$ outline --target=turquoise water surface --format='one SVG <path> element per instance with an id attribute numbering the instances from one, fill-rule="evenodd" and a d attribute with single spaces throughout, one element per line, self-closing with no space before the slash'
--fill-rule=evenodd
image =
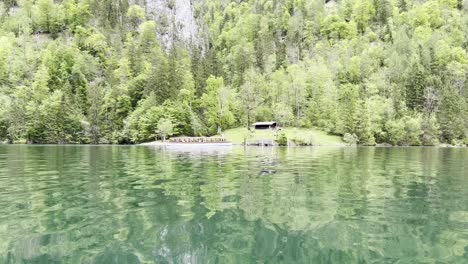
<path id="1" fill-rule="evenodd" d="M 137 146 L 0 146 L 0 263 L 468 263 L 468 149 L 420 148 L 245 148 L 165 149 Z"/>

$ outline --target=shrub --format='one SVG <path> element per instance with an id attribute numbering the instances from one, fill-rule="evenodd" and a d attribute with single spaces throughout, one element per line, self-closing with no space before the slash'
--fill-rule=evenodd
<path id="1" fill-rule="evenodd" d="M 421 124 L 422 120 L 420 116 L 412 117 L 406 116 L 402 118 L 397 120 L 391 120 L 387 121 L 385 125 L 387 132 L 387 141 L 393 145 L 421 145 L 421 138 L 423 135 L 422 126 Z"/>
<path id="2" fill-rule="evenodd" d="M 436 116 L 431 116 L 433 117 L 427 117 L 423 119 L 421 126 L 423 132 L 422 139 L 422 144 L 426 146 L 431 146 L 439 144 L 439 140 L 438 139 L 440 135 L 439 128 L 439 126 L 435 117 Z"/>
<path id="3" fill-rule="evenodd" d="M 397 145 L 401 143 L 403 139 L 404 135 L 404 126 L 403 122 L 400 121 L 402 120 L 390 120 L 386 122 L 385 127 L 387 132 L 387 136 L 386 141 L 389 143 L 393 145 Z"/>
<path id="4" fill-rule="evenodd" d="M 171 120 L 170 119 L 162 118 L 161 118 L 158 123 L 157 127 L 157 131 L 160 135 L 163 141 L 165 141 L 167 136 L 169 136 L 173 134 L 174 126 Z"/>
<path id="5" fill-rule="evenodd" d="M 315 141 L 315 139 L 313 135 L 311 133 L 311 135 L 303 137 L 295 137 L 290 139 L 290 141 L 294 143 L 295 145 L 300 146 L 313 146 Z"/>
<path id="6" fill-rule="evenodd" d="M 290 140 L 295 144 L 293 145 L 302 146 L 307 146 L 311 145 L 311 143 L 305 140 L 298 138 L 294 138 Z"/>
<path id="7" fill-rule="evenodd" d="M 451 145 L 459 147 L 464 146 L 464 144 L 463 140 L 459 139 L 453 139 L 450 143 Z"/>
<path id="8" fill-rule="evenodd" d="M 349 145 L 356 145 L 358 142 L 359 141 L 358 137 L 354 134 L 352 134 L 346 133 L 343 138 L 343 141 Z"/>
<path id="9" fill-rule="evenodd" d="M 414 117 L 404 117 L 404 129 L 405 133 L 404 144 L 407 145 L 411 145 L 415 146 L 421 145 L 421 141 L 420 139 L 422 134 L 423 134 L 421 126 L 421 118 L 418 116 Z"/>
<path id="10" fill-rule="evenodd" d="M 288 144 L 288 140 L 286 135 L 283 131 L 282 133 L 280 133 L 277 139 L 277 144 L 278 142 L 279 146 L 287 146 Z"/>

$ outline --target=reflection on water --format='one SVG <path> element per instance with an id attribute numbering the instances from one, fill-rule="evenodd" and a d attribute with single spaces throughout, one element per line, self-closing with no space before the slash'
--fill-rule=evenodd
<path id="1" fill-rule="evenodd" d="M 0 152 L 0 263 L 328 263 L 467 263 L 468 256 L 468 149 L 407 148 L 232 148 L 227 151 L 174 151 L 149 147 L 54 146 L 1 146 Z"/>

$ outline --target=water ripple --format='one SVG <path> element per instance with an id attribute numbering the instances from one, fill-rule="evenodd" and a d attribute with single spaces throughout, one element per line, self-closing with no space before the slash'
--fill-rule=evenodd
<path id="1" fill-rule="evenodd" d="M 232 148 L 216 150 L 179 149 L 175 150 L 148 147 L 100 146 L 0 146 L 0 263 L 278 263 L 466 263 L 468 259 L 468 149 L 406 148 Z"/>

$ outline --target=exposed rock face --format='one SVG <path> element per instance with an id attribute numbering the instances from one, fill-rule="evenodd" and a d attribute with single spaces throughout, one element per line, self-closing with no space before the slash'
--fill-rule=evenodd
<path id="1" fill-rule="evenodd" d="M 170 47 L 173 41 L 181 41 L 187 44 L 193 44 L 197 46 L 203 46 L 203 39 L 201 35 L 200 25 L 194 15 L 194 7 L 193 5 L 196 0 L 129 0 L 130 4 L 138 4 L 144 8 L 149 18 L 153 20 L 157 23 L 158 35 L 162 43 L 166 48 Z"/>

